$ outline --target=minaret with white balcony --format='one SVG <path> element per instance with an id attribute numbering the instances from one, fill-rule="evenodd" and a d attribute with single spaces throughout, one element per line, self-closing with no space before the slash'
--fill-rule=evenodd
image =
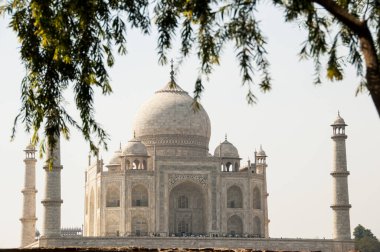
<path id="1" fill-rule="evenodd" d="M 331 207 L 333 211 L 333 239 L 338 240 L 347 240 L 351 239 L 350 219 L 349 210 L 351 206 L 349 202 L 348 183 L 347 178 L 349 174 L 347 170 L 346 150 L 346 146 L 345 142 L 348 136 L 345 133 L 345 128 L 347 125 L 343 119 L 338 112 L 338 116 L 332 125 L 333 131 L 332 139 L 334 144 L 333 151 L 334 157 L 333 166 L 333 170 L 331 174 L 333 178 L 333 203 Z"/>
<path id="2" fill-rule="evenodd" d="M 35 168 L 36 164 L 35 153 L 36 152 L 35 147 L 31 144 L 29 144 L 24 151 L 26 156 L 24 160 L 25 166 L 25 170 L 24 187 L 22 191 L 23 195 L 23 214 L 20 220 L 22 224 L 21 247 L 24 247 L 34 242 L 35 241 L 36 221 L 37 221 L 36 214 L 36 195 L 37 191 L 35 187 L 36 182 L 35 175 Z"/>

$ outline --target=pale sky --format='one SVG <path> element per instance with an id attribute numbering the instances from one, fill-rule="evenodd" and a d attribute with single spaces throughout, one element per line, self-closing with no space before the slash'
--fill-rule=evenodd
<path id="1" fill-rule="evenodd" d="M 295 24 L 285 24 L 279 12 L 264 7 L 260 13 L 263 29 L 268 39 L 268 48 L 274 87 L 267 95 L 255 90 L 259 100 L 257 105 L 250 106 L 245 102 L 246 89 L 242 86 L 234 50 L 226 48 L 221 61 L 221 66 L 216 68 L 205 86 L 202 103 L 210 118 L 212 130 L 209 150 L 212 154 L 219 142 L 224 140 L 224 134 L 237 147 L 243 164 L 247 162 L 248 157 L 253 158 L 254 149 L 262 145 L 268 156 L 267 178 L 269 197 L 268 203 L 270 220 L 269 229 L 270 237 L 332 238 L 332 232 L 332 179 L 330 175 L 332 168 L 332 131 L 330 124 L 334 121 L 339 110 L 346 122 L 348 171 L 352 174 L 348 178 L 351 208 L 351 230 L 360 223 L 380 238 L 380 154 L 380 119 L 369 96 L 365 93 L 355 97 L 355 91 L 359 82 L 352 67 L 347 67 L 344 81 L 332 83 L 324 80 L 321 86 L 313 86 L 313 66 L 311 62 L 299 60 L 297 56 L 304 35 Z M 22 213 L 22 191 L 24 180 L 24 149 L 30 138 L 24 131 L 23 125 L 19 125 L 16 140 L 10 143 L 12 123 L 20 107 L 20 83 L 25 71 L 19 59 L 17 40 L 12 32 L 6 28 L 7 21 L 0 17 L 0 72 L 2 87 L 0 94 L 0 155 L 2 163 L 0 181 L 0 248 L 19 246 L 21 230 L 20 218 Z M 154 28 L 152 36 L 143 36 L 136 32 L 129 32 L 126 56 L 116 58 L 116 64 L 109 72 L 114 93 L 103 98 L 98 90 L 96 97 L 96 118 L 110 134 L 109 151 L 101 153 L 106 164 L 121 142 L 123 146 L 132 136 L 132 122 L 139 107 L 169 81 L 169 66 L 159 66 L 156 51 L 156 38 Z M 88 147 L 78 132 L 73 130 L 70 141 L 62 141 L 61 153 L 62 161 L 62 227 L 80 227 L 83 223 L 84 175 L 88 157 Z M 178 84 L 191 95 L 197 74 L 198 64 L 194 56 L 182 65 L 176 77 Z M 41 200 L 44 190 L 43 161 L 37 160 L 37 228 L 41 230 L 42 214 Z M 75 115 L 70 88 L 67 93 L 67 108 Z M 174 50 L 169 56 L 175 59 L 177 55 Z"/>

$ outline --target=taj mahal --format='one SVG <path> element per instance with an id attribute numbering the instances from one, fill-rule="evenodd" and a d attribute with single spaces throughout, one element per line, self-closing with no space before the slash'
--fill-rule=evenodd
<path id="1" fill-rule="evenodd" d="M 172 69 L 170 81 L 156 92 L 140 109 L 135 118 L 131 138 L 126 145 L 119 148 L 107 163 L 97 157 L 95 161 L 90 160 L 85 173 L 84 222 L 82 235 L 63 235 L 61 228 L 61 174 L 64 170 L 61 161 L 59 140 L 53 152 L 53 167 L 49 168 L 45 163 L 45 183 L 43 204 L 42 228 L 40 237 L 35 239 L 36 213 L 35 171 L 36 163 L 34 146 L 28 145 L 25 150 L 25 183 L 23 191 L 23 206 L 21 247 L 83 247 L 132 246 L 152 248 L 168 248 L 172 247 L 193 248 L 209 247 L 222 248 L 244 248 L 268 250 L 339 252 L 347 252 L 355 248 L 351 238 L 348 189 L 345 141 L 347 137 L 345 131 L 346 123 L 340 115 L 331 125 L 333 129 L 332 138 L 334 146 L 334 161 L 331 173 L 333 184 L 332 189 L 334 197 L 332 205 L 334 230 L 333 239 L 285 239 L 269 238 L 268 198 L 266 168 L 267 170 L 267 156 L 261 145 L 252 161 L 242 164 L 238 149 L 227 136 L 213 151 L 209 149 L 211 126 L 209 117 L 202 105 L 196 113 L 192 108 L 193 98 L 175 82 Z"/>

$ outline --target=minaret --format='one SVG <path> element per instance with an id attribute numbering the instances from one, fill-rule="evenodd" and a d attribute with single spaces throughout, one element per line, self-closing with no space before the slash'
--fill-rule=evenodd
<path id="1" fill-rule="evenodd" d="M 24 187 L 22 191 L 23 195 L 23 214 L 21 220 L 22 226 L 21 247 L 24 247 L 34 242 L 35 240 L 35 226 L 37 218 L 36 217 L 36 195 L 37 191 L 35 187 L 35 169 L 36 163 L 35 154 L 36 150 L 32 144 L 29 144 L 24 151 L 26 156 L 24 160 L 25 166 L 25 174 Z"/>
<path id="2" fill-rule="evenodd" d="M 349 174 L 347 170 L 346 151 L 345 140 L 347 139 L 347 135 L 345 135 L 345 129 L 346 125 L 345 122 L 338 112 L 338 117 L 331 126 L 333 127 L 333 134 L 332 138 L 334 143 L 333 151 L 334 153 L 333 170 L 330 174 L 332 175 L 333 179 L 333 204 L 330 206 L 333 210 L 333 239 L 338 240 L 347 240 L 351 239 L 350 223 L 349 210 L 352 206 L 349 204 L 348 185 L 347 178 Z"/>
<path id="3" fill-rule="evenodd" d="M 256 173 L 261 174 L 263 175 L 264 179 L 263 191 L 262 194 L 263 198 L 264 216 L 264 236 L 265 238 L 269 238 L 269 223 L 270 221 L 268 217 L 268 197 L 269 195 L 267 191 L 267 187 L 266 170 L 267 166 L 266 161 L 267 156 L 261 145 L 260 144 L 260 148 L 259 152 L 255 152 L 255 159 Z"/>
<path id="4" fill-rule="evenodd" d="M 55 237 L 60 236 L 61 232 L 61 205 L 63 202 L 61 198 L 61 169 L 63 168 L 60 162 L 60 140 L 58 136 L 57 139 L 54 150 L 51 151 L 49 145 L 46 152 L 46 161 L 44 166 L 45 174 L 45 196 L 41 203 L 43 204 L 43 210 L 44 214 L 43 216 L 42 237 Z M 50 159 L 52 157 L 52 166 L 49 165 Z"/>

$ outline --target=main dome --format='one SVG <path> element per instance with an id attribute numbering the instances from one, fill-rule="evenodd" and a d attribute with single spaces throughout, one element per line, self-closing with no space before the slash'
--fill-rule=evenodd
<path id="1" fill-rule="evenodd" d="M 155 92 L 152 98 L 143 105 L 136 116 L 133 127 L 137 137 L 147 146 L 148 152 L 152 152 L 152 147 L 156 146 L 159 155 L 169 156 L 198 155 L 207 155 L 209 142 L 211 133 L 211 127 L 209 118 L 207 113 L 201 105 L 199 110 L 194 112 L 192 108 L 193 98 L 191 97 L 172 80 L 163 88 Z"/>

